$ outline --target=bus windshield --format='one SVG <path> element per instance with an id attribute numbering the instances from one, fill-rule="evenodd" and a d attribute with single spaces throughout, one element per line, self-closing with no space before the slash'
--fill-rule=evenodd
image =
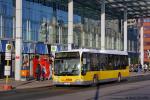
<path id="1" fill-rule="evenodd" d="M 54 75 L 63 76 L 70 76 L 79 75 L 80 71 L 79 68 L 80 70 L 80 59 L 79 54 L 80 53 L 76 52 L 76 55 L 74 51 L 72 55 L 71 53 L 73 52 L 69 52 L 65 53 L 64 52 L 61 54 L 56 54 L 55 59 L 55 61 L 54 65 L 55 63 L 54 68 Z"/>

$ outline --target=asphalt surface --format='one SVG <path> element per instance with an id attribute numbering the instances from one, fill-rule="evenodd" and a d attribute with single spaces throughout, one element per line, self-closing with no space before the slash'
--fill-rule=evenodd
<path id="1" fill-rule="evenodd" d="M 39 99 L 44 100 L 44 98 L 54 97 L 59 96 L 63 96 L 63 95 L 75 93 L 88 91 L 97 90 L 108 87 L 113 86 L 122 85 L 131 83 L 140 82 L 148 80 L 150 80 L 150 75 L 142 76 L 143 75 L 139 76 L 136 76 L 128 78 L 128 80 L 125 80 L 120 83 L 114 82 L 105 83 L 99 84 L 100 85 L 96 87 L 86 86 L 66 86 L 54 87 L 56 86 L 50 87 L 39 88 L 31 89 L 15 90 L 4 92 L 0 92 L 0 100 L 35 100 Z M 61 99 L 63 100 L 63 98 Z"/>
<path id="2" fill-rule="evenodd" d="M 100 91 L 101 94 L 99 94 L 98 99 L 95 100 L 150 100 L 150 80 L 146 80 L 148 81 L 143 81 L 132 83 L 122 85 L 114 86 L 102 89 Z M 92 98 L 91 100 L 93 100 Z"/>

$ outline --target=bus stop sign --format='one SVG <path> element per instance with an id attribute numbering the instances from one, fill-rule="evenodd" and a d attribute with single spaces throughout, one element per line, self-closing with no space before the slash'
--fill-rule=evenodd
<path id="1" fill-rule="evenodd" d="M 11 52 L 12 48 L 11 44 L 6 44 L 5 56 L 5 60 L 11 60 Z"/>
<path id="2" fill-rule="evenodd" d="M 57 50 L 57 46 L 51 46 L 51 52 L 56 52 Z"/>

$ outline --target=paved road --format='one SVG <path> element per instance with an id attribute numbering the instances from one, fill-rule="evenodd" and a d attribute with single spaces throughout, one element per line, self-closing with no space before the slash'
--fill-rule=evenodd
<path id="1" fill-rule="evenodd" d="M 100 99 L 101 100 L 150 100 L 150 80 L 146 80 L 148 81 L 144 81 L 132 83 L 121 85 L 116 86 L 108 87 L 99 91 L 102 91 L 99 93 L 101 93 L 99 97 Z M 117 87 L 117 91 L 116 89 Z"/>
<path id="2" fill-rule="evenodd" d="M 144 94 L 145 92 L 150 93 L 150 86 L 148 85 L 150 82 L 150 75 L 146 76 L 138 76 L 129 78 L 128 81 L 124 81 L 120 83 L 112 82 L 98 85 L 100 86 L 94 87 L 72 87 L 49 87 L 32 89 L 20 90 L 15 90 L 8 92 L 0 92 L 0 100 L 38 100 L 36 99 L 43 100 L 70 100 L 68 99 L 75 100 L 150 100 L 150 98 L 145 94 Z M 140 90 L 139 95 L 141 91 L 143 93 L 142 96 L 138 97 L 136 95 L 136 88 L 138 91 L 138 89 Z M 144 88 L 147 86 L 149 86 L 148 88 Z M 133 92 L 133 96 L 131 95 Z M 119 99 L 122 98 L 124 99 Z M 143 99 L 140 99 L 141 98 Z"/>

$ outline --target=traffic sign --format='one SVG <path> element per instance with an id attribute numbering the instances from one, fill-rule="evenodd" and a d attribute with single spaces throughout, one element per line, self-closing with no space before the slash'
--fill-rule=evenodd
<path id="1" fill-rule="evenodd" d="M 10 76 L 10 72 L 11 68 L 10 66 L 5 66 L 4 76 L 5 75 L 6 76 Z"/>
<path id="2" fill-rule="evenodd" d="M 5 60 L 11 60 L 11 52 L 12 48 L 11 44 L 6 44 L 5 56 Z"/>
<path id="3" fill-rule="evenodd" d="M 56 52 L 57 50 L 57 46 L 51 46 L 51 52 Z"/>

